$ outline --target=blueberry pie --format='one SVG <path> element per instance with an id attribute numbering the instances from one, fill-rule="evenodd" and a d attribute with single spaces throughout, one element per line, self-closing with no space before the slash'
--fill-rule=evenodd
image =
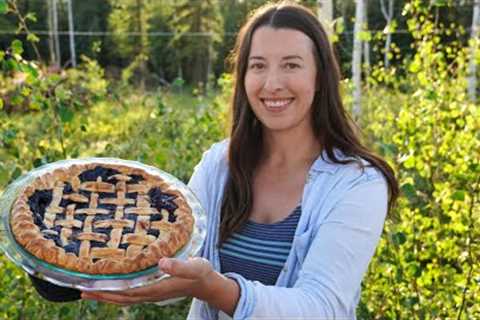
<path id="1" fill-rule="evenodd" d="M 70 165 L 65 168 L 59 168 L 38 177 L 18 196 L 13 205 L 10 223 L 12 232 L 17 242 L 28 252 L 42 260 L 65 269 L 91 274 L 124 274 L 139 271 L 155 265 L 161 257 L 175 255 L 189 240 L 193 230 L 194 220 L 191 210 L 182 193 L 160 178 L 141 169 L 125 165 L 96 163 Z"/>

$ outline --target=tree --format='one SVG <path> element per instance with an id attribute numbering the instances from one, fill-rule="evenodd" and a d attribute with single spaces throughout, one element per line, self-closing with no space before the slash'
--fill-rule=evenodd
<path id="1" fill-rule="evenodd" d="M 388 8 L 386 5 L 384 0 L 380 0 L 381 10 L 384 17 L 386 21 L 386 25 L 384 31 L 386 34 L 386 40 L 384 50 L 384 64 L 385 68 L 389 68 L 390 62 L 389 60 L 392 32 L 394 28 L 393 22 L 394 4 L 394 0 L 388 0 Z"/>
<path id="2" fill-rule="evenodd" d="M 151 9 L 153 4 L 153 0 L 116 0 L 111 2 L 112 7 L 112 11 L 109 17 L 109 25 L 116 35 L 113 37 L 114 45 L 118 51 L 119 55 L 128 61 L 128 67 L 123 70 L 122 77 L 126 82 L 137 74 L 140 86 L 144 89 L 147 76 L 147 62 L 150 55 L 150 46 L 147 34 L 149 27 L 149 20 L 152 13 Z"/>
<path id="3" fill-rule="evenodd" d="M 222 24 L 219 12 L 219 4 L 217 0 L 193 1 L 184 0 L 177 3 L 174 8 L 174 14 L 171 22 L 175 33 L 172 44 L 178 53 L 178 59 L 181 72 L 187 82 L 196 85 L 208 85 L 208 76 L 212 69 L 212 60 L 215 55 L 213 43 L 221 40 Z"/>
<path id="4" fill-rule="evenodd" d="M 59 68 L 61 64 L 61 60 L 60 45 L 58 29 L 58 6 L 57 0 L 48 0 L 47 5 L 48 3 L 48 8 L 49 16 L 48 14 L 49 38 L 50 56 L 50 60 L 51 64 Z"/>
<path id="5" fill-rule="evenodd" d="M 354 27 L 354 40 L 352 60 L 352 76 L 354 89 L 353 96 L 353 114 L 356 118 L 360 115 L 361 111 L 361 72 L 362 48 L 361 33 L 363 30 L 363 21 L 365 9 L 365 4 L 364 0 L 356 0 L 355 22 Z"/>
<path id="6" fill-rule="evenodd" d="M 166 84 L 174 80 L 177 75 L 178 69 L 176 65 L 177 61 L 175 49 L 171 45 L 171 40 L 173 36 L 173 30 L 169 20 L 171 19 L 173 12 L 173 2 L 155 1 L 151 10 L 151 15 L 148 24 L 151 32 L 156 32 L 149 38 L 150 56 L 148 62 L 151 77 L 155 79 L 158 84 Z"/>
<path id="7" fill-rule="evenodd" d="M 370 38 L 368 18 L 368 0 L 365 0 L 365 2 L 363 14 L 363 30 L 367 30 L 366 31 L 362 31 L 362 35 L 361 39 L 363 43 L 363 49 L 364 61 L 367 77 L 370 71 L 371 62 L 370 57 Z"/>
<path id="8" fill-rule="evenodd" d="M 329 35 L 333 34 L 332 33 L 331 26 L 333 19 L 333 0 L 317 0 L 317 16 Z"/>
<path id="9" fill-rule="evenodd" d="M 72 1 L 74 0 L 67 0 L 68 15 L 69 35 L 70 50 L 71 60 L 71 65 L 76 68 L 76 53 L 75 46 L 74 27 L 73 18 Z"/>
<path id="10" fill-rule="evenodd" d="M 474 6 L 472 22 L 471 33 L 471 42 L 470 47 L 471 51 L 468 72 L 468 90 L 469 96 L 472 101 L 476 100 L 477 79 L 476 75 L 477 71 L 477 54 L 480 38 L 480 1 L 474 1 Z"/>

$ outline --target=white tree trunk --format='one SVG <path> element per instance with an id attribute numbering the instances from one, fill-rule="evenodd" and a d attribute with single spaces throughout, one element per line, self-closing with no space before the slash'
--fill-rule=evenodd
<path id="1" fill-rule="evenodd" d="M 56 64 L 55 51 L 55 47 L 53 29 L 53 0 L 47 0 L 48 20 L 47 18 L 48 23 L 48 27 L 49 35 L 48 40 L 49 48 L 50 64 L 52 65 Z"/>
<path id="2" fill-rule="evenodd" d="M 470 60 L 468 68 L 468 93 L 471 100 L 475 102 L 476 100 L 477 79 L 476 75 L 477 71 L 477 64 L 476 59 L 477 51 L 479 46 L 480 38 L 480 0 L 476 0 L 474 3 L 474 8 L 473 13 L 471 33 L 471 47 Z"/>
<path id="3" fill-rule="evenodd" d="M 362 47 L 361 34 L 363 26 L 364 8 L 364 0 L 356 0 L 356 8 L 354 30 L 353 48 L 352 63 L 352 77 L 354 89 L 353 94 L 353 116 L 357 118 L 361 115 L 361 69 Z"/>
<path id="4" fill-rule="evenodd" d="M 53 34 L 54 38 L 55 56 L 55 65 L 59 68 L 61 63 L 60 48 L 59 38 L 58 27 L 58 11 L 57 0 L 53 0 L 53 11 L 52 9 L 53 17 Z"/>
<path id="5" fill-rule="evenodd" d="M 333 32 L 332 30 L 333 12 L 333 0 L 317 0 L 317 16 L 320 21 L 324 27 L 329 36 L 331 36 Z"/>
<path id="6" fill-rule="evenodd" d="M 368 40 L 367 41 L 363 41 L 364 57 L 365 70 L 367 75 L 370 73 L 370 44 Z M 364 13 L 363 20 L 363 29 L 365 30 L 369 30 L 368 21 L 368 0 L 365 0 L 364 8 L 363 15 Z"/>
<path id="7" fill-rule="evenodd" d="M 387 31 L 386 36 L 386 40 L 384 50 L 384 64 L 385 68 L 389 68 L 390 60 L 389 62 L 389 57 L 391 42 L 392 28 L 391 24 L 392 24 L 394 9 L 394 0 L 388 0 L 388 9 L 386 8 L 384 0 L 380 0 L 381 10 L 384 17 L 386 21 L 386 29 Z"/>
<path id="8" fill-rule="evenodd" d="M 207 52 L 207 72 L 205 84 L 205 88 L 206 92 L 209 92 L 210 90 L 210 76 L 212 72 L 212 60 L 211 56 L 213 51 L 212 47 L 213 39 L 213 34 L 209 34 L 211 35 L 208 35 L 208 42 L 209 44 Z"/>
<path id="9" fill-rule="evenodd" d="M 76 67 L 76 53 L 75 46 L 74 27 L 73 16 L 72 1 L 74 0 L 67 0 L 68 10 L 68 14 L 69 34 L 70 51 L 71 59 L 71 63 L 73 67 Z"/>

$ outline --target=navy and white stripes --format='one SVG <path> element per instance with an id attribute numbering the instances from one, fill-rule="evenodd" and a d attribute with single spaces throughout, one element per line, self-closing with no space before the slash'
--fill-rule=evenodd
<path id="1" fill-rule="evenodd" d="M 280 273 L 289 254 L 297 225 L 301 214 L 301 208 L 299 205 L 288 217 L 278 223 L 270 224 L 264 224 L 248 221 L 240 232 L 234 234 L 224 243 L 220 249 L 220 260 L 222 273 L 233 272 L 240 274 L 249 280 L 259 281 L 267 285 L 274 285 Z"/>

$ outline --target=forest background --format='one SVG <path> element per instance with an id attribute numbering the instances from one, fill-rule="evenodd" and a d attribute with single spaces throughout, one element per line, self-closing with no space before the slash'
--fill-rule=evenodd
<path id="1" fill-rule="evenodd" d="M 239 27 L 251 10 L 265 2 L 254 0 L 157 1 L 149 0 L 0 0 L 0 191 L 21 175 L 38 166 L 65 158 L 105 156 L 136 160 L 161 168 L 186 182 L 204 150 L 228 134 L 228 103 L 233 83 L 227 59 Z M 477 67 L 479 60 L 480 2 L 443 0 L 385 0 L 315 1 L 297 1 L 311 8 L 329 28 L 343 72 L 342 90 L 345 103 L 362 130 L 365 143 L 385 157 L 397 172 L 401 185 L 402 195 L 394 213 L 386 223 L 380 244 L 363 283 L 362 295 L 357 314 L 359 319 L 480 319 L 480 137 L 480 107 L 478 102 Z M 22 271 L 1 254 L 0 259 L 0 319 L 185 319 L 189 301 L 166 307 L 147 304 L 124 308 L 87 301 L 64 304 L 49 303 L 39 297 Z"/>

